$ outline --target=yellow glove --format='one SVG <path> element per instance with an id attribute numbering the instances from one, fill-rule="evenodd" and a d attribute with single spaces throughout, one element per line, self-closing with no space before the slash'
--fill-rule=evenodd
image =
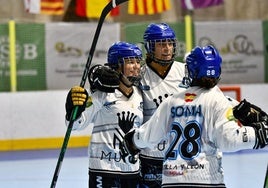
<path id="1" fill-rule="evenodd" d="M 83 106 L 86 102 L 88 98 L 88 94 L 86 90 L 86 89 L 83 88 L 79 86 L 73 86 L 75 87 L 71 88 L 71 96 L 72 102 L 74 106 Z"/>
<path id="2" fill-rule="evenodd" d="M 73 86 L 68 93 L 65 106 L 66 112 L 66 119 L 69 120 L 70 120 L 71 116 L 71 114 L 75 106 L 78 106 L 78 109 L 75 120 L 76 119 L 81 116 L 81 113 L 85 110 L 87 101 L 88 99 L 88 94 L 87 90 L 79 86 Z"/>

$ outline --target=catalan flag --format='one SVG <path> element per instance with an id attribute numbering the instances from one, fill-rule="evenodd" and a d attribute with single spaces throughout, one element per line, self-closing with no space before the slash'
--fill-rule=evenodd
<path id="1" fill-rule="evenodd" d="M 64 14 L 64 0 L 24 0 L 24 3 L 26 11 L 30 13 L 37 14 L 55 15 L 60 15 Z"/>
<path id="2" fill-rule="evenodd" d="M 103 9 L 110 1 L 111 0 L 76 0 L 76 5 L 75 9 L 76 15 L 83 17 L 94 18 L 99 18 L 101 14 Z M 119 15 L 119 5 L 112 10 L 108 16 L 115 16 Z"/>
<path id="3" fill-rule="evenodd" d="M 184 9 L 192 10 L 195 9 L 205 8 L 209 7 L 223 4 L 223 0 L 181 0 L 181 7 Z"/>
<path id="4" fill-rule="evenodd" d="M 128 12 L 129 14 L 144 15 L 150 15 L 154 14 L 161 13 L 170 9 L 171 8 L 170 1 L 171 0 L 129 0 L 128 5 Z"/>

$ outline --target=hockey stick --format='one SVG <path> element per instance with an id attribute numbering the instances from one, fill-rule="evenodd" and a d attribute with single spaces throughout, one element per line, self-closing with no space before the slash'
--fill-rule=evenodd
<path id="1" fill-rule="evenodd" d="M 267 166 L 266 173 L 265 177 L 264 184 L 263 188 L 268 188 L 268 164 Z"/>
<path id="2" fill-rule="evenodd" d="M 99 36 L 102 26 L 104 22 L 105 18 L 111 10 L 120 4 L 125 2 L 129 0 L 111 0 L 104 8 L 100 16 L 93 40 L 89 53 L 87 60 L 87 61 L 83 74 L 80 84 L 81 87 L 84 87 L 86 81 L 88 76 L 89 70 L 96 46 Z M 57 163 L 54 173 L 50 188 L 54 188 L 56 185 L 58 177 L 63 160 L 67 147 L 70 136 L 73 126 L 73 124 L 76 118 L 77 112 L 79 107 L 77 105 L 72 112 L 71 115 L 70 120 L 64 139 L 61 149 L 59 157 Z"/>

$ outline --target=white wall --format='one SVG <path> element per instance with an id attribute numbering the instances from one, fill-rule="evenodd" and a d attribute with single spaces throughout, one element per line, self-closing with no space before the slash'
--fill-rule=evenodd
<path id="1" fill-rule="evenodd" d="M 0 117 L 1 121 L 0 126 L 0 140 L 11 139 L 31 138 L 35 138 L 58 137 L 64 137 L 66 131 L 65 120 L 65 101 L 68 91 L 62 90 L 60 91 L 36 91 L 32 92 L 0 93 L 0 98 L 1 110 Z M 73 130 L 72 134 L 77 135 L 88 135 L 88 129 L 78 132 Z"/>
<path id="2" fill-rule="evenodd" d="M 23 92 L 9 93 L 11 92 L 0 93 L 0 103 L 1 107 L 0 120 L 0 140 L 5 140 L 25 138 L 29 138 L 64 137 L 66 129 L 64 118 L 65 116 L 65 101 L 68 90 L 61 90 L 59 91 L 45 91 Z M 265 111 L 268 112 L 268 84 L 251 84 L 249 85 L 237 85 L 241 87 L 241 98 L 244 98 L 260 107 Z M 73 131 L 71 135 L 79 135 L 88 136 L 91 130 L 89 126 L 88 128 L 82 131 Z"/>

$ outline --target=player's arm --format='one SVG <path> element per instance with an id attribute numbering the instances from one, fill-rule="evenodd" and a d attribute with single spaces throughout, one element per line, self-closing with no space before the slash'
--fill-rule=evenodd
<path id="1" fill-rule="evenodd" d="M 143 124 L 138 128 L 133 129 L 126 133 L 124 139 L 123 149 L 130 154 L 134 156 L 136 154 L 141 150 L 145 148 L 152 148 L 156 146 L 162 139 L 166 137 L 167 131 L 168 121 L 169 116 L 167 114 L 163 113 L 164 111 L 168 113 L 170 113 L 166 110 L 168 106 L 167 100 L 169 99 L 166 99 L 158 108 L 153 115 L 147 122 Z"/>
<path id="2" fill-rule="evenodd" d="M 142 149 L 147 148 L 147 145 L 148 141 L 146 144 L 143 138 L 143 134 L 141 130 L 143 127 L 139 128 L 136 128 L 132 129 L 124 135 L 123 142 L 120 146 L 120 151 L 123 157 L 130 155 L 133 157 L 131 158 L 135 158 L 135 157 Z M 138 141 L 138 145 L 137 143 Z"/>
<path id="3" fill-rule="evenodd" d="M 254 128 L 256 136 L 256 143 L 254 147 L 254 149 L 264 148 L 264 147 L 268 145 L 268 115 L 260 108 L 250 103 L 244 99 L 238 105 L 233 108 L 233 113 L 234 117 L 240 121 L 244 126 L 249 126 Z"/>

